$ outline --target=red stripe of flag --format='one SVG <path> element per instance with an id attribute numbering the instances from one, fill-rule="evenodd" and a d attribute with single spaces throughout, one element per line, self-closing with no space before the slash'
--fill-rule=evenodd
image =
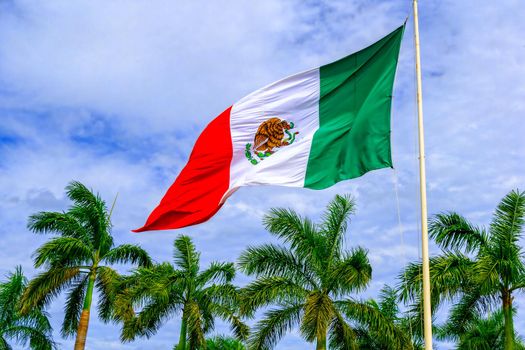
<path id="1" fill-rule="evenodd" d="M 137 232 L 156 230 L 176 229 L 201 223 L 208 220 L 219 210 L 222 205 L 220 201 L 229 188 L 230 172 L 230 167 L 233 153 L 230 128 L 230 116 L 231 106 L 209 124 L 200 135 L 193 149 L 188 162 L 159 204 L 149 216 L 144 226 L 132 231 Z"/>

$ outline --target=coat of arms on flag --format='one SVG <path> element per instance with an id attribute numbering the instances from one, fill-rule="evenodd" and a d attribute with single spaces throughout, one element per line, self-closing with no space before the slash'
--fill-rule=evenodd
<path id="1" fill-rule="evenodd" d="M 299 132 L 292 132 L 289 130 L 294 129 L 294 123 L 275 117 L 273 117 L 260 124 L 254 137 L 253 145 L 247 142 L 246 147 L 245 155 L 252 165 L 256 165 L 265 158 L 270 156 L 277 150 L 282 147 L 290 145 L 295 141 L 296 136 Z M 260 160 L 257 160 L 254 156 L 255 155 Z"/>

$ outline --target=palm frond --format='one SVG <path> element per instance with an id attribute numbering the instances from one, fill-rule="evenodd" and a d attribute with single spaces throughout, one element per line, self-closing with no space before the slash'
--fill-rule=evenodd
<path id="1" fill-rule="evenodd" d="M 112 246 L 113 244 L 113 239 L 110 233 L 111 223 L 103 223 L 97 224 L 96 221 L 100 216 L 104 220 L 110 220 L 101 215 L 92 213 L 93 209 L 91 208 L 76 204 L 72 206 L 68 209 L 67 214 L 75 218 L 86 230 L 89 234 L 89 245 L 93 246 L 95 250 L 99 251 L 101 255 L 105 255 Z"/>
<path id="2" fill-rule="evenodd" d="M 217 262 L 212 262 L 208 268 L 200 273 L 199 274 L 196 279 L 197 284 L 203 286 L 209 283 L 228 283 L 232 281 L 235 277 L 235 267 L 233 263 Z"/>
<path id="3" fill-rule="evenodd" d="M 237 261 L 241 270 L 248 275 L 255 275 L 256 277 L 265 276 L 278 276 L 290 279 L 303 286 L 315 289 L 318 285 L 318 281 L 316 281 L 315 276 L 308 268 L 306 264 L 298 257 L 294 253 L 283 247 L 272 244 L 266 244 L 256 247 L 248 247 L 241 255 Z"/>
<path id="4" fill-rule="evenodd" d="M 53 339 L 51 335 L 51 331 L 47 332 L 44 332 L 40 330 L 33 330 L 30 335 L 29 346 L 31 350 L 54 350 L 58 349 L 58 345 Z"/>
<path id="5" fill-rule="evenodd" d="M 250 315 L 258 308 L 274 303 L 278 303 L 294 301 L 302 299 L 305 299 L 309 292 L 299 285 L 288 279 L 280 277 L 262 277 L 252 282 L 241 290 L 241 313 L 244 315 Z"/>
<path id="6" fill-rule="evenodd" d="M 501 274 L 504 273 L 504 262 L 496 255 L 501 251 L 498 249 L 491 249 L 481 253 L 475 265 L 476 271 L 474 279 L 484 294 L 494 292 L 499 290 L 501 281 Z"/>
<path id="7" fill-rule="evenodd" d="M 67 195 L 76 205 L 69 210 L 69 213 L 74 216 L 79 214 L 79 218 L 85 222 L 91 228 L 93 242 L 93 246 L 101 250 L 103 254 L 108 250 L 112 244 L 112 238 L 108 233 L 111 227 L 107 207 L 105 201 L 97 194 L 95 194 L 83 184 L 77 181 L 71 181 L 66 188 Z M 81 210 L 76 210 L 75 208 L 79 208 Z"/>
<path id="8" fill-rule="evenodd" d="M 243 321 L 239 314 L 240 310 L 240 293 L 238 288 L 229 283 L 225 284 L 215 284 L 202 290 L 195 291 L 193 295 L 195 300 L 201 305 L 201 309 L 203 320 L 203 330 L 205 333 L 214 329 L 214 317 L 220 318 L 229 324 L 233 333 L 237 339 L 246 340 L 249 333 L 249 327 Z"/>
<path id="9" fill-rule="evenodd" d="M 116 288 L 121 289 L 117 295 L 115 301 L 115 316 L 119 319 L 127 319 L 134 316 L 134 308 L 140 309 L 149 303 L 156 300 L 166 303 L 177 294 L 179 294 L 179 303 L 182 303 L 183 286 L 184 276 L 180 271 L 175 270 L 171 264 L 167 263 L 161 263 L 148 268 L 137 268 L 131 275 L 123 277 Z"/>
<path id="10" fill-rule="evenodd" d="M 297 213 L 292 210 L 277 208 L 273 208 L 268 214 L 263 217 L 263 224 L 269 232 L 282 239 L 285 243 L 289 243 L 291 250 L 295 252 L 299 259 L 320 270 L 323 259 L 321 252 L 326 249 L 326 241 L 317 233 L 315 224 L 311 222 L 308 218 L 301 218 Z"/>
<path id="11" fill-rule="evenodd" d="M 458 252 L 447 252 L 442 255 L 430 258 L 430 264 L 431 292 L 435 302 L 446 299 L 450 300 L 468 286 L 472 282 L 475 266 L 475 262 L 467 256 Z M 399 274 L 400 285 L 398 287 L 400 299 L 405 302 L 413 302 L 421 295 L 422 273 L 421 263 L 410 263 L 404 271 Z"/>
<path id="12" fill-rule="evenodd" d="M 56 267 L 40 274 L 30 282 L 23 295 L 21 302 L 22 306 L 21 311 L 25 314 L 35 307 L 41 307 L 47 304 L 63 290 L 71 286 L 79 276 L 81 273 L 80 268 L 76 267 Z"/>
<path id="13" fill-rule="evenodd" d="M 17 312 L 18 302 L 27 284 L 27 280 L 23 274 L 21 266 L 17 266 L 14 272 L 7 275 L 7 281 L 0 283 L 0 322 L 3 324 L 8 324 L 17 317 Z"/>
<path id="14" fill-rule="evenodd" d="M 395 289 L 387 285 L 386 285 L 379 291 L 379 302 L 378 307 L 381 312 L 388 318 L 392 320 L 396 320 L 400 311 L 398 301 L 398 297 L 397 293 Z"/>
<path id="15" fill-rule="evenodd" d="M 24 275 L 20 266 L 18 266 L 13 273 L 7 275 L 7 281 L 0 283 L 0 349 L 11 349 L 7 339 L 13 340 L 19 344 L 27 346 L 33 350 L 48 350 L 55 349 L 56 345 L 52 338 L 52 328 L 47 315 L 41 308 L 33 308 L 23 315 L 19 311 L 20 301 L 28 282 Z"/>
<path id="16" fill-rule="evenodd" d="M 223 283 L 219 284 L 214 284 L 210 286 L 203 289 L 195 290 L 193 294 L 197 300 L 207 300 L 211 303 L 213 303 L 237 309 L 239 307 L 241 300 L 241 290 L 237 287 L 230 283 Z"/>
<path id="17" fill-rule="evenodd" d="M 459 301 L 452 306 L 447 320 L 444 326 L 440 327 L 436 333 L 438 339 L 458 341 L 462 334 L 465 334 L 468 330 L 469 325 L 482 315 L 487 314 L 497 305 L 498 300 L 497 300 L 489 295 L 487 296 L 481 295 L 479 289 L 475 289 L 463 295 Z"/>
<path id="18" fill-rule="evenodd" d="M 99 318 L 108 323 L 111 320 L 116 320 L 114 309 L 116 305 L 116 299 L 120 289 L 119 289 L 122 278 L 119 273 L 110 267 L 102 266 L 97 268 L 96 285 L 98 292 L 99 290 L 98 311 Z"/>
<path id="19" fill-rule="evenodd" d="M 507 288 L 511 287 L 520 277 L 525 274 L 525 267 L 522 249 L 519 243 L 521 238 L 525 222 L 525 192 L 514 190 L 507 194 L 501 201 L 496 209 L 490 228 L 491 236 L 491 244 L 483 259 L 498 261 L 497 269 L 502 284 Z"/>
<path id="20" fill-rule="evenodd" d="M 327 249 L 326 254 L 327 254 L 325 262 L 328 266 L 334 260 L 338 260 L 341 256 L 343 240 L 348 226 L 349 216 L 355 212 L 355 202 L 350 195 L 336 195 L 334 199 L 329 204 L 323 216 L 323 222 L 321 226 L 321 230 L 325 236 Z"/>
<path id="21" fill-rule="evenodd" d="M 149 298 L 148 302 L 144 307 L 137 315 L 136 317 L 124 320 L 121 335 L 121 341 L 126 342 L 132 341 L 137 337 L 144 337 L 148 338 L 155 334 L 162 325 L 169 317 L 171 313 L 179 310 L 180 312 L 181 305 L 172 303 L 170 299 L 160 298 Z"/>
<path id="22" fill-rule="evenodd" d="M 525 288 L 525 274 L 521 274 L 523 275 L 517 277 L 513 283 L 511 288 L 510 289 L 511 293 L 513 291 L 523 291 Z"/>
<path id="23" fill-rule="evenodd" d="M 236 338 L 243 341 L 248 339 L 250 329 L 242 319 L 235 311 L 228 307 L 223 304 L 212 303 L 210 306 L 213 310 L 213 314 L 217 315 L 220 318 L 230 324 L 231 331 L 232 331 Z"/>
<path id="24" fill-rule="evenodd" d="M 41 212 L 31 215 L 30 215 L 27 226 L 29 230 L 35 233 L 57 233 L 66 237 L 72 237 L 80 239 L 86 244 L 91 244 L 91 236 L 84 226 L 70 214 L 58 212 Z"/>
<path id="25" fill-rule="evenodd" d="M 431 311 L 434 315 L 445 301 L 454 302 L 455 298 L 472 289 L 476 263 L 466 256 L 460 253 L 447 252 L 443 255 L 430 258 Z M 422 283 L 422 276 L 421 263 L 410 263 L 404 272 L 400 273 L 399 278 L 401 281 L 397 288 L 399 300 L 411 305 L 406 313 L 407 318 L 403 322 L 412 333 L 418 337 L 422 336 L 423 314 Z"/>
<path id="26" fill-rule="evenodd" d="M 357 320 L 360 324 L 364 325 L 380 339 L 383 344 L 390 344 L 393 349 L 412 349 L 412 344 L 411 340 L 394 322 L 384 315 L 377 309 L 368 305 L 364 302 L 360 302 L 352 299 L 348 299 L 340 301 L 336 301 L 335 304 L 338 310 L 349 319 Z"/>
<path id="27" fill-rule="evenodd" d="M 133 340 L 137 337 L 151 337 L 171 315 L 182 310 L 184 299 L 183 295 L 184 291 L 183 285 L 184 275 L 181 271 L 175 270 L 170 263 L 160 263 L 147 268 L 138 268 L 129 276 L 123 277 L 116 287 L 121 291 L 116 295 L 113 318 L 123 321 L 121 340 L 125 342 Z"/>
<path id="28" fill-rule="evenodd" d="M 517 190 L 513 190 L 504 197 L 499 204 L 496 209 L 490 228 L 491 233 L 497 241 L 503 245 L 505 243 L 516 243 L 520 238 L 525 222 L 525 193 Z"/>
<path id="29" fill-rule="evenodd" d="M 462 216 L 453 212 L 434 215 L 429 222 L 429 235 L 444 249 L 451 249 L 455 250 L 464 248 L 467 253 L 477 251 L 481 248 L 487 246 L 488 242 L 488 237 L 486 231 L 474 226 L 470 223 Z"/>
<path id="30" fill-rule="evenodd" d="M 51 335 L 34 328 L 22 325 L 15 325 L 5 329 L 4 334 L 5 336 L 15 340 L 18 344 L 25 344 L 29 343 L 29 348 L 32 350 L 48 350 L 57 349 L 57 344 L 52 340 Z"/>
<path id="31" fill-rule="evenodd" d="M 335 316 L 330 324 L 329 331 L 329 348 L 335 350 L 355 350 L 359 349 L 357 341 L 357 336 L 353 328 L 346 322 L 341 314 L 335 309 Z"/>
<path id="32" fill-rule="evenodd" d="M 64 308 L 64 320 L 61 331 L 61 335 L 66 338 L 70 337 L 76 334 L 83 306 L 84 299 L 88 280 L 89 276 L 90 275 L 86 274 L 72 284 L 71 288 L 67 296 L 66 302 Z"/>
<path id="33" fill-rule="evenodd" d="M 195 246 L 189 236 L 181 235 L 174 242 L 174 261 L 176 265 L 184 271 L 192 276 L 196 277 L 198 273 L 199 268 L 200 254 L 196 250 Z"/>
<path id="34" fill-rule="evenodd" d="M 277 308 L 271 309 L 265 313 L 262 319 L 254 327 L 249 339 L 249 349 L 258 350 L 268 350 L 273 349 L 276 343 L 289 331 L 295 326 L 299 324 L 303 311 L 304 305 L 300 304 L 282 304 Z"/>
<path id="35" fill-rule="evenodd" d="M 351 251 L 343 254 L 342 260 L 338 260 L 333 263 L 329 272 L 328 284 L 329 284 L 327 289 L 336 296 L 363 290 L 367 286 L 371 279 L 372 275 L 372 268 L 368 259 L 367 250 L 359 247 L 351 250 Z"/>
<path id="36" fill-rule="evenodd" d="M 120 263 L 124 264 L 125 263 L 136 264 L 142 267 L 149 267 L 152 265 L 152 261 L 149 255 L 145 250 L 140 247 L 136 245 L 128 244 L 123 244 L 119 246 L 114 248 L 113 248 L 106 253 L 102 258 L 106 263 L 111 264 Z"/>
<path id="37" fill-rule="evenodd" d="M 13 349 L 7 341 L 7 339 L 6 339 L 0 335 L 0 349 L 3 350 L 13 350 Z"/>
<path id="38" fill-rule="evenodd" d="M 72 267 L 80 265 L 91 265 L 93 258 L 93 250 L 80 239 L 73 237 L 58 237 L 48 241 L 38 248 L 33 255 L 35 269 L 46 264 L 50 267 L 60 267 L 67 266 Z"/>

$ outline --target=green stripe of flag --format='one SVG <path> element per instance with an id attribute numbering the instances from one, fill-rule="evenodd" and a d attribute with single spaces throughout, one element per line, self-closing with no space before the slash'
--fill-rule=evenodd
<path id="1" fill-rule="evenodd" d="M 393 84 L 404 27 L 404 25 L 372 45 L 358 52 L 330 64 L 320 67 L 320 75 L 319 128 L 314 135 L 306 172 L 305 187 L 316 189 L 323 189 L 343 180 L 358 177 L 369 171 L 392 166 L 390 139 L 390 115 Z"/>

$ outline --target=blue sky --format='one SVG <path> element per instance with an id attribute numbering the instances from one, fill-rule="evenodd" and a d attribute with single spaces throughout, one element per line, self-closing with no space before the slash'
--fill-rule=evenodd
<path id="1" fill-rule="evenodd" d="M 113 218 L 115 242 L 142 244 L 158 262 L 171 259 L 175 231 L 132 234 L 129 230 L 141 225 L 185 163 L 194 142 L 203 126 L 235 101 L 259 87 L 293 73 L 324 64 L 362 48 L 399 26 L 410 12 L 411 1 L 241 1 L 191 2 L 153 1 L 46 1 L 0 1 L 0 202 L 1 276 L 20 263 L 29 276 L 35 275 L 30 254 L 48 238 L 29 233 L 25 227 L 27 216 L 40 210 L 65 210 L 64 187 L 74 178 L 97 190 L 109 202 L 120 193 Z M 421 1 L 420 14 L 428 183 L 429 213 L 457 210 L 476 223 L 487 224 L 500 198 L 514 188 L 525 189 L 525 38 L 525 5 L 522 0 Z M 260 224 L 262 214 L 271 206 L 290 207 L 315 219 L 335 193 L 353 193 L 359 208 L 351 223 L 346 243 L 348 247 L 360 245 L 368 249 L 375 279 L 362 297 L 375 296 L 384 283 L 394 284 L 404 262 L 420 256 L 419 236 L 413 32 L 410 18 L 402 46 L 394 93 L 392 127 L 393 155 L 396 171 L 382 169 L 322 191 L 276 187 L 243 188 L 231 197 L 219 213 L 207 223 L 179 231 L 193 236 L 205 265 L 213 260 L 234 261 L 246 246 L 273 240 Z M 87 349 L 169 349 L 178 340 L 178 319 L 169 320 L 156 336 L 124 345 L 118 341 L 118 326 L 103 324 L 92 317 Z M 296 331 L 285 337 L 276 349 L 302 349 L 306 346 Z M 49 307 L 55 328 L 59 329 L 64 299 L 59 298 Z M 516 295 L 520 315 L 515 329 L 525 329 L 525 297 Z M 403 240 L 397 218 L 395 187 L 397 177 Z M 64 348 L 72 347 L 72 340 L 62 340 L 57 336 Z M 236 281 L 242 285 L 249 280 L 241 275 Z M 218 333 L 229 331 L 219 324 Z M 431 245 L 431 254 L 439 252 Z"/>

